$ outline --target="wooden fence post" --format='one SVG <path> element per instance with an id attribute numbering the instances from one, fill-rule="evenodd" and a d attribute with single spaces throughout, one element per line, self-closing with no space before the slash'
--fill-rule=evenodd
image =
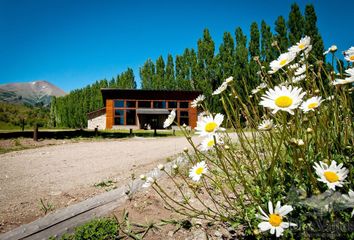
<path id="1" fill-rule="evenodd" d="M 34 141 L 38 141 L 38 126 L 37 122 L 34 126 L 33 139 Z"/>

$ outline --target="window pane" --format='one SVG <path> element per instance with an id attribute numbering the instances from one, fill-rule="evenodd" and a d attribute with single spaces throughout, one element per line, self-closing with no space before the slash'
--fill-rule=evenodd
<path id="1" fill-rule="evenodd" d="M 171 102 L 168 102 L 168 108 L 177 108 L 177 102 L 175 101 Z"/>
<path id="2" fill-rule="evenodd" d="M 135 108 L 136 106 L 136 101 L 126 101 L 126 107 L 129 108 Z"/>
<path id="3" fill-rule="evenodd" d="M 189 102 L 180 102 L 180 108 L 188 108 L 189 106 Z"/>
<path id="4" fill-rule="evenodd" d="M 185 125 L 189 126 L 189 119 L 187 118 L 180 118 L 180 125 L 186 124 Z"/>
<path id="5" fill-rule="evenodd" d="M 124 125 L 124 118 L 116 117 L 114 119 L 114 125 Z"/>
<path id="6" fill-rule="evenodd" d="M 124 110 L 115 110 L 115 117 L 120 117 L 124 118 Z"/>
<path id="7" fill-rule="evenodd" d="M 114 106 L 115 108 L 119 108 L 124 107 L 124 101 L 122 100 L 114 100 Z"/>
<path id="8" fill-rule="evenodd" d="M 154 101 L 153 104 L 153 108 L 166 108 L 166 102 L 164 101 Z"/>
<path id="9" fill-rule="evenodd" d="M 180 111 L 180 116 L 183 117 L 188 117 L 188 111 Z"/>
<path id="10" fill-rule="evenodd" d="M 141 108 L 151 108 L 151 104 L 150 101 L 138 101 L 138 107 Z"/>
<path id="11" fill-rule="evenodd" d="M 136 125 L 136 111 L 134 110 L 126 110 L 126 125 Z"/>
<path id="12" fill-rule="evenodd" d="M 186 124 L 188 126 L 189 124 L 188 111 L 180 111 L 179 120 L 180 125 Z"/>

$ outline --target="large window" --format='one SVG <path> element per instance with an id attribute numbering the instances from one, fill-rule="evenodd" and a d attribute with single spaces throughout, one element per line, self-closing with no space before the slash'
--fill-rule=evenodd
<path id="1" fill-rule="evenodd" d="M 175 101 L 172 101 L 168 102 L 168 108 L 177 108 L 177 102 Z"/>
<path id="2" fill-rule="evenodd" d="M 149 101 L 139 101 L 138 103 L 138 107 L 141 108 L 151 108 L 151 102 Z"/>
<path id="3" fill-rule="evenodd" d="M 123 108 L 124 106 L 124 100 L 114 100 L 114 107 L 117 108 Z"/>
<path id="4" fill-rule="evenodd" d="M 188 126 L 189 124 L 189 118 L 188 111 L 180 111 L 179 122 L 180 125 L 183 125 L 184 124 Z"/>
<path id="5" fill-rule="evenodd" d="M 154 101 L 153 104 L 153 108 L 166 108 L 166 102 L 164 101 Z"/>
<path id="6" fill-rule="evenodd" d="M 136 101 L 126 101 L 126 107 L 129 108 L 136 108 Z"/>
<path id="7" fill-rule="evenodd" d="M 180 102 L 179 107 L 182 108 L 188 108 L 189 106 L 189 102 Z"/>
<path id="8" fill-rule="evenodd" d="M 126 110 L 126 125 L 136 125 L 136 111 L 134 110 Z"/>
<path id="9" fill-rule="evenodd" d="M 124 125 L 124 110 L 120 110 L 116 109 L 115 112 L 114 121 L 114 125 Z"/>

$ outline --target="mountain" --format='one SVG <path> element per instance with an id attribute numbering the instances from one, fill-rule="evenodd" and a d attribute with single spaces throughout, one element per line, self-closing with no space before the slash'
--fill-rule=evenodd
<path id="1" fill-rule="evenodd" d="M 50 83 L 46 81 L 35 81 L 33 82 L 24 83 L 20 83 L 0 84 L 0 101 L 4 102 L 13 103 L 18 103 L 27 104 L 33 106 L 47 106 L 50 104 L 50 100 L 51 96 L 63 96 L 67 94 L 61 89 Z"/>

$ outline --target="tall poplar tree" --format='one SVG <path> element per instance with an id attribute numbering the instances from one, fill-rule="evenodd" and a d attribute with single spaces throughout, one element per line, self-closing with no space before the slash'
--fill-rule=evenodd
<path id="1" fill-rule="evenodd" d="M 261 59 L 264 61 L 269 63 L 270 61 L 274 60 L 274 59 L 276 55 L 275 49 L 272 46 L 273 36 L 269 25 L 267 25 L 265 21 L 262 21 L 261 24 Z"/>
<path id="2" fill-rule="evenodd" d="M 153 81 L 155 77 L 155 66 L 152 60 L 150 59 L 148 59 L 140 69 L 140 76 L 142 89 L 153 89 Z"/>
<path id="3" fill-rule="evenodd" d="M 258 28 L 258 24 L 256 22 L 252 22 L 250 30 L 251 30 L 250 35 L 249 49 L 250 59 L 249 70 L 247 78 L 247 87 L 249 88 L 253 88 L 258 85 L 259 80 L 256 74 L 256 73 L 259 69 L 259 65 L 258 64 L 253 58 L 257 56 L 260 57 L 260 33 Z"/>
<path id="4" fill-rule="evenodd" d="M 297 43 L 303 36 L 304 32 L 304 18 L 301 13 L 299 6 L 295 3 L 291 5 L 291 9 L 289 15 L 288 24 L 289 32 L 289 36 L 290 44 L 293 45 Z"/>
<path id="5" fill-rule="evenodd" d="M 219 48 L 219 55 L 220 77 L 223 79 L 233 75 L 234 65 L 235 64 L 234 57 L 234 49 L 235 51 L 234 41 L 231 34 L 229 32 L 225 32 L 223 37 L 223 41 Z"/>
<path id="6" fill-rule="evenodd" d="M 175 89 L 175 78 L 174 65 L 173 58 L 171 54 L 168 54 L 166 67 L 165 74 L 165 81 L 166 89 L 171 89 L 169 90 Z"/>
<path id="7" fill-rule="evenodd" d="M 307 35 L 311 37 L 313 48 L 312 53 L 315 57 L 317 59 L 321 60 L 323 59 L 324 45 L 322 38 L 318 30 L 317 25 L 317 18 L 314 7 L 312 4 L 308 4 L 305 8 L 305 35 Z M 314 62 L 316 60 L 310 58 L 310 62 Z"/>
<path id="8" fill-rule="evenodd" d="M 280 49 L 281 53 L 285 52 L 288 48 L 289 46 L 289 41 L 287 35 L 287 30 L 286 21 L 283 16 L 279 16 L 275 22 L 275 29 L 276 35 L 274 36 L 274 40 L 277 41 L 277 44 Z M 276 54 L 279 55 L 279 54 L 280 53 Z"/>
<path id="9" fill-rule="evenodd" d="M 164 78 L 165 80 L 165 64 L 162 56 L 158 56 L 160 57 L 156 60 L 156 72 L 153 84 L 153 88 L 156 89 L 166 89 L 165 83 Z"/>

